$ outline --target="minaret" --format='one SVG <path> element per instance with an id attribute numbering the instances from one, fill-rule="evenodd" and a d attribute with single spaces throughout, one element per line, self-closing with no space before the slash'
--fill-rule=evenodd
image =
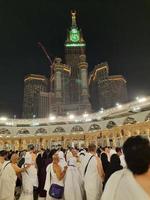
<path id="1" fill-rule="evenodd" d="M 54 88 L 55 92 L 56 108 L 57 111 L 56 111 L 58 115 L 62 113 L 62 105 L 61 107 L 62 103 L 62 65 L 61 60 L 62 62 L 61 58 L 55 58 L 54 67 Z"/>
<path id="2" fill-rule="evenodd" d="M 88 111 L 92 110 L 91 109 L 90 103 L 89 101 L 88 86 L 88 77 L 87 79 L 88 74 L 87 71 L 88 67 L 88 63 L 86 61 L 86 55 L 82 54 L 84 55 L 80 55 L 80 59 L 79 66 L 80 70 L 81 84 L 81 102 L 80 102 L 82 106 L 83 110 Z"/>
<path id="3" fill-rule="evenodd" d="M 81 55 L 80 57 L 79 68 L 80 66 L 81 81 L 82 85 L 81 83 L 81 93 L 82 97 L 87 97 L 88 95 L 88 90 L 87 75 L 88 63 L 86 61 L 86 57 L 85 55 Z"/>

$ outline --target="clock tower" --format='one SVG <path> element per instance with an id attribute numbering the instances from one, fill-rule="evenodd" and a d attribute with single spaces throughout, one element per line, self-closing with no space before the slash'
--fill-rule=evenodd
<path id="1" fill-rule="evenodd" d="M 76 11 L 72 11 L 71 13 L 72 17 L 72 24 L 70 28 L 67 32 L 67 39 L 65 43 L 65 56 L 66 64 L 70 66 L 71 66 L 72 70 L 72 75 L 78 75 L 74 73 L 74 70 L 76 69 L 79 63 L 79 58 L 81 54 L 85 54 L 85 46 L 86 46 L 85 42 L 83 38 L 81 29 L 78 28 L 76 21 Z M 72 68 L 76 68 L 74 69 Z"/>
<path id="2" fill-rule="evenodd" d="M 71 71 L 70 78 L 70 103 L 72 104 L 76 103 L 75 104 L 80 102 L 81 86 L 80 70 L 79 66 L 80 58 L 81 55 L 85 54 L 85 48 L 86 44 L 83 38 L 81 29 L 78 28 L 76 21 L 76 11 L 72 11 L 71 14 L 72 20 L 72 24 L 70 28 L 67 32 L 67 38 L 65 44 L 65 60 L 67 65 L 70 66 Z"/>

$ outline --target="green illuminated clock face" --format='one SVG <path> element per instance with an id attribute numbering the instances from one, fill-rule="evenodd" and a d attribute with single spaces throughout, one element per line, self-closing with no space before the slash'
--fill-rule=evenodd
<path id="1" fill-rule="evenodd" d="M 79 35 L 79 31 L 78 30 L 74 28 L 74 30 L 73 28 L 70 32 L 70 40 L 73 42 L 78 42 L 80 37 Z"/>

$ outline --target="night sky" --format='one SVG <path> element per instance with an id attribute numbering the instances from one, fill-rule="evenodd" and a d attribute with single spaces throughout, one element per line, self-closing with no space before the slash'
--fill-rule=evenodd
<path id="1" fill-rule="evenodd" d="M 127 80 L 129 98 L 133 99 L 138 95 L 150 95 L 150 7 L 150 0 L 132 0 L 128 1 L 114 0 L 0 0 L 0 115 L 4 114 L 8 116 L 16 115 L 20 117 L 22 112 L 23 92 L 23 79 L 26 74 L 31 73 L 43 74 L 48 76 L 49 72 L 49 63 L 42 51 L 37 44 L 39 41 L 43 43 L 52 59 L 56 56 L 64 57 L 64 42 L 66 38 L 66 30 L 71 25 L 70 10 L 75 8 L 78 12 L 77 16 L 78 25 L 82 28 L 83 34 L 87 44 L 87 57 L 89 64 L 89 72 L 97 64 L 106 60 L 110 67 L 110 74 L 123 74 Z"/>

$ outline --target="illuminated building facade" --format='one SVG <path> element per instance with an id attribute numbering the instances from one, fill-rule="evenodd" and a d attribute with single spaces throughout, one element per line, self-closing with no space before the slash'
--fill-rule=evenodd
<path id="1" fill-rule="evenodd" d="M 49 109 L 48 109 L 50 104 L 48 103 L 50 103 L 49 100 L 49 94 L 50 93 L 41 91 L 39 94 L 38 99 L 37 98 L 38 105 L 37 116 L 41 118 L 48 117 L 49 115 Z"/>
<path id="2" fill-rule="evenodd" d="M 102 108 L 108 108 L 112 107 L 116 105 L 116 103 L 123 103 L 127 102 L 127 94 L 126 81 L 122 75 L 119 75 L 109 76 L 109 67 L 107 63 L 100 63 L 102 64 L 98 64 L 91 73 L 89 78 L 89 82 L 90 98 L 93 110 L 95 110 L 96 111 L 101 109 Z"/>
<path id="3" fill-rule="evenodd" d="M 79 98 L 77 102 L 71 102 L 70 96 L 71 97 L 70 85 L 72 81 L 71 74 L 71 68 L 67 65 L 63 64 L 61 59 L 60 58 L 56 58 L 53 64 L 54 68 L 54 80 L 53 82 L 54 86 L 54 90 L 53 94 L 54 94 L 52 101 L 51 99 L 50 108 L 50 113 L 56 114 L 59 115 L 65 115 L 70 112 L 73 113 L 80 114 L 84 112 L 89 112 L 90 110 L 90 105 L 88 97 L 88 90 L 87 73 L 87 69 L 88 65 L 86 61 L 86 56 L 84 55 L 80 55 L 79 57 L 79 61 L 78 66 L 80 74 L 80 78 L 79 81 L 83 84 L 79 85 L 79 92 L 80 93 L 76 92 L 76 88 L 72 89 L 72 93 L 79 96 L 77 97 Z M 78 87 L 78 82 L 77 85 Z"/>
<path id="4" fill-rule="evenodd" d="M 76 23 L 76 12 L 72 12 L 72 24 L 70 28 L 67 33 L 67 38 L 64 45 L 65 47 L 65 64 L 63 64 L 61 58 L 57 58 L 54 60 L 53 67 L 54 73 L 50 79 L 52 87 L 51 92 L 50 108 L 49 112 L 58 115 L 65 115 L 69 113 L 81 114 L 82 113 L 91 111 L 91 106 L 89 101 L 88 86 L 88 63 L 86 62 L 85 47 L 86 45 L 82 35 L 81 29 L 79 29 Z"/>
<path id="5" fill-rule="evenodd" d="M 48 92 L 48 82 L 46 77 L 41 75 L 30 74 L 26 76 L 24 80 L 24 95 L 23 112 L 23 117 L 26 118 L 40 117 L 45 115 L 47 113 L 43 113 L 43 109 L 45 109 L 45 107 L 48 107 L 48 99 L 42 93 Z"/>
<path id="6" fill-rule="evenodd" d="M 127 101 L 127 96 L 126 81 L 123 76 L 119 75 L 115 76 L 109 76 L 109 68 L 107 63 L 98 64 L 93 70 L 88 79 L 88 65 L 85 52 L 86 44 L 81 31 L 77 25 L 76 20 L 76 12 L 71 12 L 72 19 L 72 23 L 70 27 L 67 32 L 67 37 L 64 45 L 65 51 L 65 60 L 64 65 L 61 58 L 55 58 L 55 59 L 52 65 L 52 71 L 51 76 L 49 82 L 44 76 L 36 75 L 30 75 L 25 78 L 24 97 L 24 102 L 23 117 L 28 118 L 33 117 L 34 114 L 38 117 L 46 117 L 50 114 L 58 115 L 62 116 L 68 113 L 73 113 L 78 115 L 82 114 L 86 112 L 96 111 L 102 108 L 106 108 L 113 107 L 117 103 L 123 103 Z"/>
<path id="7" fill-rule="evenodd" d="M 70 104 L 79 103 L 80 99 L 80 86 L 81 88 L 80 73 L 79 64 L 80 60 L 79 59 L 80 55 L 85 54 L 85 42 L 83 38 L 81 30 L 77 27 L 76 21 L 76 17 L 75 13 L 72 12 L 72 25 L 70 29 L 68 30 L 67 35 L 67 39 L 65 43 L 65 61 L 68 66 L 70 66 L 71 70 L 69 85 L 70 84 Z M 75 91 L 77 92 L 74 92 Z"/>
<path id="8" fill-rule="evenodd" d="M 69 106 L 67 106 L 65 110 L 71 111 L 70 107 L 71 108 L 78 113 L 81 113 L 86 111 L 90 111 L 91 107 L 90 103 L 89 102 L 88 88 L 87 79 L 88 75 L 87 74 L 88 69 L 88 65 L 86 61 L 85 50 L 86 43 L 84 41 L 81 29 L 78 28 L 76 21 L 76 12 L 72 12 L 72 24 L 70 29 L 68 30 L 67 34 L 67 38 L 65 44 L 65 61 L 66 63 L 70 68 L 69 87 L 69 95 L 70 99 Z"/>

